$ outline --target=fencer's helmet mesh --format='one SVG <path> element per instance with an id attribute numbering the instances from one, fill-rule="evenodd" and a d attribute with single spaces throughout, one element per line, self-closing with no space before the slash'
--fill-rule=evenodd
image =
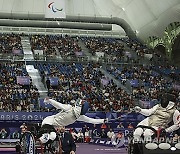
<path id="1" fill-rule="evenodd" d="M 170 100 L 171 101 L 175 103 L 176 101 L 176 97 L 173 93 L 165 92 L 160 95 L 161 99 L 160 97 L 161 101 L 161 106 L 165 108 L 168 106 Z"/>

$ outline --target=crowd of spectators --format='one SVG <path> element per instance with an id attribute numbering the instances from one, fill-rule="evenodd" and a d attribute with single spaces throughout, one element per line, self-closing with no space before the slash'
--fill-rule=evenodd
<path id="1" fill-rule="evenodd" d="M 33 84 L 32 86 L 32 81 L 30 81 L 29 85 L 23 85 L 17 82 L 17 78 L 18 76 L 29 77 L 29 76 L 26 70 L 25 65 L 23 62 L 14 63 L 8 62 L 3 62 L 1 63 L 0 64 L 0 111 L 33 111 L 37 109 L 38 105 L 38 100 L 39 94 L 37 89 Z"/>
<path id="2" fill-rule="evenodd" d="M 135 98 L 143 100 L 152 100 L 157 99 L 158 101 L 158 94 L 164 89 L 169 89 L 173 88 L 173 80 L 169 80 L 167 79 L 162 75 L 154 71 L 151 67 L 152 66 L 140 66 L 136 65 L 138 66 L 133 66 L 127 67 L 129 66 L 124 67 L 120 67 L 112 66 L 107 67 L 108 72 L 109 72 L 115 76 L 115 78 L 119 79 L 122 83 L 122 84 L 126 85 L 127 83 L 128 82 L 131 86 L 132 90 L 132 94 Z M 130 83 L 133 81 L 134 81 L 137 80 L 137 83 L 134 85 Z"/>
<path id="3" fill-rule="evenodd" d="M 33 52 L 36 50 L 43 50 L 43 54 L 47 56 L 53 57 L 58 56 L 60 55 L 62 58 L 75 57 L 77 52 L 82 52 L 82 50 L 81 48 L 78 44 L 78 37 L 74 38 L 71 37 L 67 35 L 32 35 L 30 38 L 32 50 Z"/>
<path id="4" fill-rule="evenodd" d="M 10 34 L 0 34 L 0 54 L 12 54 L 12 53 L 16 54 L 16 51 L 19 50 L 20 50 L 21 54 L 23 52 L 22 47 L 20 35 L 16 34 L 12 34 L 14 33 Z"/>
<path id="5" fill-rule="evenodd" d="M 35 67 L 41 71 L 48 72 L 46 78 L 58 77 L 59 83 L 57 86 L 50 86 L 49 93 L 48 91 L 48 96 L 60 102 L 65 104 L 73 102 L 78 98 L 86 99 L 90 104 L 90 111 L 129 111 L 134 105 L 133 99 L 132 99 L 131 95 L 127 94 L 123 89 L 117 87 L 117 86 L 113 81 L 105 77 L 99 69 L 101 65 L 91 63 L 84 65 L 76 63 L 70 64 L 61 64 L 63 63 L 55 64 L 43 64 L 37 64 Z M 45 72 L 41 74 L 46 74 Z"/>
<path id="6" fill-rule="evenodd" d="M 122 137 L 123 131 L 124 129 L 133 130 L 134 127 L 136 127 L 131 124 L 133 123 L 127 123 L 125 127 L 121 121 L 119 125 L 118 123 L 117 127 L 116 127 L 112 128 L 112 126 L 108 124 L 105 124 L 106 126 L 105 128 L 103 123 L 102 125 L 98 125 L 100 126 L 93 124 L 95 125 L 91 126 L 90 127 L 85 124 L 83 127 L 77 130 L 73 129 L 74 128 L 67 129 L 68 132 L 69 130 L 73 137 L 76 142 L 83 142 L 87 143 L 90 142 L 91 139 L 104 139 L 112 141 L 116 136 L 121 134 L 121 138 Z M 120 127 L 118 127 L 120 125 L 122 126 Z"/>
<path id="7" fill-rule="evenodd" d="M 110 60 L 114 62 L 129 62 L 131 59 L 126 53 L 123 43 L 122 44 L 119 40 L 111 38 L 93 37 L 83 37 L 81 38 L 85 45 L 89 50 L 90 52 L 93 56 L 97 55 L 97 53 L 103 53 L 103 56 L 102 54 L 101 58 L 105 58 L 110 61 Z"/>
<path id="8" fill-rule="evenodd" d="M 144 54 L 152 54 L 153 52 L 154 51 L 149 49 L 145 46 L 147 45 L 145 45 L 140 42 L 136 40 L 133 40 L 129 38 L 125 38 L 121 39 L 122 41 L 126 43 L 126 44 L 131 50 L 136 52 L 138 56 L 143 57 L 144 57 Z"/>
<path id="9" fill-rule="evenodd" d="M 150 57 L 146 56 L 146 58 L 148 58 L 151 63 L 152 66 L 157 70 L 166 75 L 169 75 L 172 79 L 179 80 L 180 70 L 178 67 L 173 64 L 169 60 L 165 55 L 165 53 L 161 53 L 163 52 L 156 49 L 150 49 L 145 45 L 144 45 L 136 40 L 134 40 L 127 38 L 123 38 L 122 41 L 125 42 L 128 47 L 133 51 L 135 51 L 140 58 L 144 58 L 146 54 L 152 55 Z"/>
<path id="10" fill-rule="evenodd" d="M 158 71 L 174 80 L 174 82 L 179 82 L 180 80 L 180 68 L 178 68 L 178 67 L 171 64 L 166 64 L 165 66 L 161 65 L 153 65 L 153 68 Z"/>
<path id="11" fill-rule="evenodd" d="M 91 111 L 127 111 L 134 106 L 134 100 L 133 98 L 149 100 L 158 99 L 158 94 L 160 90 L 174 86 L 178 86 L 178 84 L 173 84 L 172 80 L 168 80 L 161 75 L 153 70 L 153 66 L 142 66 L 120 67 L 112 65 L 106 69 L 124 84 L 128 81 L 134 80 L 138 80 L 138 86 L 132 86 L 132 96 L 127 94 L 125 91 L 117 87 L 113 81 L 105 77 L 99 70 L 100 65 L 87 63 L 86 65 L 76 63 L 66 64 L 52 64 L 46 63 L 44 64 L 37 64 L 36 68 L 40 69 L 43 83 L 48 87 L 48 96 L 53 98 L 62 103 L 70 103 L 76 100 L 77 97 L 86 98 L 91 104 Z M 38 109 L 34 106 L 38 106 L 38 100 L 39 94 L 35 86 L 33 86 L 31 82 L 28 87 L 23 85 L 17 84 L 16 76 L 28 76 L 28 75 L 25 69 L 25 65 L 21 63 L 13 64 L 15 63 L 6 63 L 0 65 L 1 69 L 0 82 L 0 110 L 7 111 L 33 111 Z M 74 38 L 67 35 L 30 35 L 32 50 L 43 50 L 45 55 L 46 54 L 53 56 L 57 56 L 58 52 L 63 57 L 67 57 L 70 55 L 75 55 L 75 52 L 82 52 L 81 48 L 78 44 L 78 37 Z M 94 56 L 96 52 L 102 52 L 108 55 L 115 57 L 115 60 L 121 60 L 122 57 L 126 56 L 123 41 L 133 50 L 137 52 L 139 56 L 143 56 L 146 53 L 153 53 L 136 40 L 125 39 L 120 40 L 109 38 L 101 38 L 99 37 L 95 38 L 81 37 L 87 47 Z M 2 33 L 0 36 L 1 46 L 5 52 L 10 50 L 17 49 L 22 50 L 20 35 L 10 34 L 6 35 Z M 177 67 L 170 65 L 165 66 L 156 66 L 160 71 L 164 72 L 177 79 L 180 71 Z M 57 77 L 59 81 L 57 86 L 51 85 L 50 80 L 51 77 Z M 4 47 L 5 44 L 9 44 L 11 47 Z"/>

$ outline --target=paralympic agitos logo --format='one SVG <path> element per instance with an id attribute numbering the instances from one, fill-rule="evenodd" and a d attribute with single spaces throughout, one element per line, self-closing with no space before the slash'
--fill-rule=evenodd
<path id="1" fill-rule="evenodd" d="M 55 6 L 54 2 L 52 2 L 48 4 L 48 8 L 52 10 L 53 14 L 54 13 L 58 12 L 63 11 L 63 8 L 60 9 L 55 7 Z"/>

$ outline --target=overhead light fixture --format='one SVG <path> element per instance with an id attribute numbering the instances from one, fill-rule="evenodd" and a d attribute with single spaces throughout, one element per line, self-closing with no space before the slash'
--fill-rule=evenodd
<path id="1" fill-rule="evenodd" d="M 123 11 L 125 11 L 125 8 L 122 8 Z"/>
<path id="2" fill-rule="evenodd" d="M 138 34 L 140 32 L 137 30 L 134 31 Z"/>

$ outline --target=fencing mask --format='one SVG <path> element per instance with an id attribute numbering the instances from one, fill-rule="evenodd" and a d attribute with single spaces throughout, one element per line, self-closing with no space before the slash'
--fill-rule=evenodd
<path id="1" fill-rule="evenodd" d="M 161 95 L 161 105 L 164 109 L 165 108 L 168 106 L 169 102 L 170 101 L 175 102 L 176 100 L 176 98 L 174 94 L 169 93 L 165 93 Z"/>

